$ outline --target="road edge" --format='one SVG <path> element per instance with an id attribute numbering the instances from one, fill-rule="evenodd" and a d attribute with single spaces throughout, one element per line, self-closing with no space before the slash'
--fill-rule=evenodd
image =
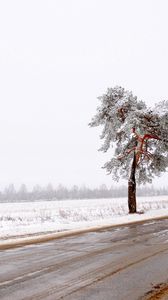
<path id="1" fill-rule="evenodd" d="M 168 295 L 168 283 L 160 283 L 162 284 L 157 284 L 157 285 L 153 287 L 153 289 L 148 292 L 143 296 L 145 297 L 142 297 L 142 300 L 155 300 L 157 299 L 164 300 L 168 299 L 167 297 Z"/>
<path id="2" fill-rule="evenodd" d="M 168 214 L 167 216 L 157 217 L 153 217 L 143 220 L 131 221 L 124 223 L 119 224 L 103 225 L 91 227 L 84 228 L 82 229 L 70 230 L 59 232 L 52 233 L 48 234 L 37 235 L 32 237 L 27 236 L 27 237 L 11 239 L 7 241 L 6 240 L 0 243 L 0 250 L 4 250 L 21 247 L 35 244 L 48 242 L 54 240 L 78 235 L 91 232 L 95 232 L 103 230 L 107 230 L 111 228 L 121 227 L 133 224 L 142 224 L 150 221 L 154 221 L 159 220 L 168 219 Z"/>

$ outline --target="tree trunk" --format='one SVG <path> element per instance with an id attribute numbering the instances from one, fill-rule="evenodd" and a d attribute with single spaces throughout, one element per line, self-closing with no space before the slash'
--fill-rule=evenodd
<path id="1" fill-rule="evenodd" d="M 128 203 L 129 213 L 136 213 L 136 181 L 135 177 L 136 169 L 136 156 L 134 151 L 133 163 L 132 161 L 132 163 L 130 177 L 128 183 Z"/>

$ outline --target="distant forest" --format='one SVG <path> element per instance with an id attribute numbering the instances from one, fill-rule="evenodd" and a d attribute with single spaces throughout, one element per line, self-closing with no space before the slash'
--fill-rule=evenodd
<path id="1" fill-rule="evenodd" d="M 46 200 L 48 201 L 52 200 L 85 199 L 108 198 L 127 197 L 127 186 L 112 186 L 109 188 L 104 184 L 97 188 L 90 188 L 85 186 L 79 187 L 75 184 L 71 189 L 59 184 L 57 188 L 54 188 L 50 183 L 46 187 L 42 187 L 39 185 L 35 185 L 31 191 L 27 189 L 26 185 L 23 183 L 17 191 L 12 183 L 1 192 L 0 193 L 0 202 L 17 202 Z M 152 185 L 150 186 L 137 187 L 137 196 L 149 196 L 164 195 L 168 195 L 168 187 L 160 188 L 154 188 Z"/>

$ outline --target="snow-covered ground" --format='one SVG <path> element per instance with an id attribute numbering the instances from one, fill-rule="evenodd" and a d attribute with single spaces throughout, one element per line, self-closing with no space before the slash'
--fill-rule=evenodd
<path id="1" fill-rule="evenodd" d="M 128 215 L 127 200 L 126 198 L 105 199 L 83 200 L 46 201 L 34 202 L 12 203 L 0 203 L 0 239 L 3 240 L 7 238 L 23 235 L 48 232 L 83 228 L 87 227 L 100 225 L 119 224 L 131 221 L 133 221 L 168 215 L 168 196 L 157 196 L 153 197 L 138 197 L 137 201 L 138 211 L 144 211 L 144 214 Z"/>

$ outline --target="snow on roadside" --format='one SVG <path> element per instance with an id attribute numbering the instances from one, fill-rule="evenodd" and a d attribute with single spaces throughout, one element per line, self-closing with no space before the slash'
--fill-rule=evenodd
<path id="1" fill-rule="evenodd" d="M 0 239 L 3 240 L 7 238 L 30 234 L 60 231 L 83 228 L 100 225 L 105 225 L 126 223 L 132 221 L 141 220 L 168 215 L 168 196 L 157 196 L 153 197 L 138 197 L 137 203 L 139 211 L 144 211 L 144 214 L 128 215 L 127 198 L 80 200 L 47 201 L 12 203 L 0 203 Z"/>

